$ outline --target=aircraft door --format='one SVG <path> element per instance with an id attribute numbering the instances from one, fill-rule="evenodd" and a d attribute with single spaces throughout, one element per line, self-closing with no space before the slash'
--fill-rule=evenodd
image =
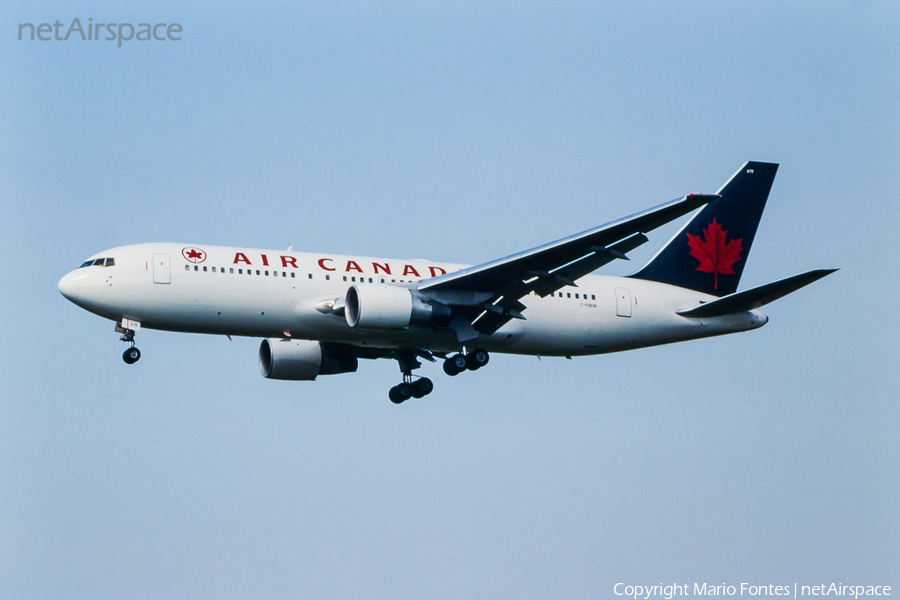
<path id="1" fill-rule="evenodd" d="M 155 284 L 170 284 L 171 280 L 170 257 L 168 254 L 153 254 L 153 280 Z"/>
<path id="2" fill-rule="evenodd" d="M 630 290 L 626 288 L 619 288 L 615 288 L 617 316 L 622 317 L 632 317 L 631 298 Z"/>

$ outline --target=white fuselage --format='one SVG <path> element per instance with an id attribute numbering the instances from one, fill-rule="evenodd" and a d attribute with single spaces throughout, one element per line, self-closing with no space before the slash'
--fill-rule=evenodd
<path id="1" fill-rule="evenodd" d="M 331 304 L 344 297 L 350 285 L 390 284 L 412 288 L 431 277 L 464 269 L 466 265 L 417 260 L 400 260 L 240 248 L 158 243 L 117 247 L 94 255 L 114 259 L 114 266 L 84 266 L 65 275 L 59 283 L 60 292 L 73 302 L 91 312 L 116 321 L 131 319 L 145 328 L 185 332 L 317 340 L 377 348 L 404 348 L 451 352 L 460 348 L 455 333 L 447 328 L 411 327 L 391 330 L 350 327 L 345 319 L 330 312 Z M 532 294 L 522 297 L 525 320 L 514 319 L 490 336 L 483 335 L 473 344 L 494 352 L 532 355 L 567 356 L 605 353 L 755 329 L 765 324 L 768 318 L 757 310 L 708 319 L 681 317 L 676 312 L 716 299 L 712 296 L 674 286 L 630 278 L 589 275 L 545 298 Z"/>

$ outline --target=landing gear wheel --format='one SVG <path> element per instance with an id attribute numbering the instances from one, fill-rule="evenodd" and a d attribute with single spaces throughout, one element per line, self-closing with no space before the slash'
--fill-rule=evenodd
<path id="1" fill-rule="evenodd" d="M 139 349 L 135 347 L 129 347 L 123 354 L 123 359 L 126 364 L 133 364 L 139 360 L 141 356 L 141 353 Z"/>
<path id="2" fill-rule="evenodd" d="M 395 404 L 400 404 L 405 400 L 399 397 L 396 385 L 389 390 L 389 399 Z"/>
<path id="3" fill-rule="evenodd" d="M 445 373 L 451 376 L 457 375 L 467 368 L 465 355 L 460 354 L 456 354 L 445 360 L 443 364 L 443 369 Z"/>
<path id="4" fill-rule="evenodd" d="M 411 384 L 411 393 L 414 398 L 420 398 L 429 394 L 433 391 L 434 385 L 430 379 L 423 377 Z"/>
<path id="5" fill-rule="evenodd" d="M 488 352 L 482 349 L 477 349 L 468 353 L 465 358 L 466 368 L 473 371 L 485 366 L 489 360 L 489 356 Z"/>
<path id="6" fill-rule="evenodd" d="M 392 388 L 389 392 L 389 399 L 396 404 L 399 404 L 409 399 L 412 395 L 412 387 L 410 383 L 403 382 Z"/>

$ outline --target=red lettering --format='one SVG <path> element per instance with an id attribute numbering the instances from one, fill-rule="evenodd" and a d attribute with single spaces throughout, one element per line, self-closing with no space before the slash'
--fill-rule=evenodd
<path id="1" fill-rule="evenodd" d="M 390 275 L 391 273 L 390 266 L 386 263 L 383 265 L 373 262 L 374 273 L 378 275 L 379 269 L 383 270 L 385 274 Z"/>
<path id="2" fill-rule="evenodd" d="M 416 270 L 412 265 L 405 265 L 404 267 L 403 276 L 407 275 L 412 274 L 417 277 L 420 277 L 419 273 Z"/>
<path id="3" fill-rule="evenodd" d="M 439 271 L 441 275 L 448 273 L 442 268 L 441 267 L 429 266 L 430 273 L 432 277 L 438 276 L 437 275 L 437 271 Z"/>
<path id="4" fill-rule="evenodd" d="M 333 259 L 327 258 L 322 258 L 318 260 L 318 264 L 323 270 L 330 271 L 334 271 L 337 269 L 329 267 L 328 268 L 325 264 L 324 265 L 325 261 L 333 262 Z"/>
<path id="5" fill-rule="evenodd" d="M 345 272 L 348 272 L 352 270 L 362 273 L 363 271 L 355 261 L 351 260 L 349 260 L 346 265 Z"/>
<path id="6" fill-rule="evenodd" d="M 250 265 L 251 263 L 244 253 L 238 252 L 237 252 L 234 259 L 233 264 L 237 264 L 240 262 L 246 263 L 246 264 Z"/>
<path id="7" fill-rule="evenodd" d="M 262 256 L 263 266 L 269 266 L 268 259 L 267 261 L 267 257 L 264 253 L 263 255 L 262 253 L 261 258 Z"/>
<path id="8" fill-rule="evenodd" d="M 296 258 L 287 256 L 280 256 L 283 268 L 287 268 L 289 263 L 293 268 L 298 268 L 296 264 Z"/>

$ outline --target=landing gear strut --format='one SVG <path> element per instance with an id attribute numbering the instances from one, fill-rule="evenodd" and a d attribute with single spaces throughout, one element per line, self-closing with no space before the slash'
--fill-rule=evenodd
<path id="1" fill-rule="evenodd" d="M 443 362 L 443 369 L 445 373 L 451 376 L 457 375 L 463 371 L 468 370 L 474 371 L 486 365 L 489 360 L 489 356 L 488 352 L 482 349 L 476 349 L 466 353 L 459 353 L 449 357 Z"/>
<path id="2" fill-rule="evenodd" d="M 121 323 L 116 323 L 116 332 L 122 334 L 120 340 L 129 344 L 129 348 L 123 353 L 123 361 L 127 364 L 133 364 L 139 360 L 141 356 L 141 352 L 135 345 L 134 337 L 136 333 L 136 329 L 131 329 L 126 327 Z M 129 320 L 128 325 L 135 325 L 139 328 L 140 324 Z"/>
<path id="3" fill-rule="evenodd" d="M 403 377 L 403 381 L 399 384 L 391 388 L 389 392 L 389 399 L 396 404 L 400 404 L 412 397 L 417 398 L 423 397 L 431 393 L 434 388 L 433 382 L 429 379 L 425 377 L 420 377 L 414 380 L 411 372 L 415 369 L 421 367 L 421 364 L 416 358 L 415 354 L 411 352 L 401 352 L 396 355 Z"/>

